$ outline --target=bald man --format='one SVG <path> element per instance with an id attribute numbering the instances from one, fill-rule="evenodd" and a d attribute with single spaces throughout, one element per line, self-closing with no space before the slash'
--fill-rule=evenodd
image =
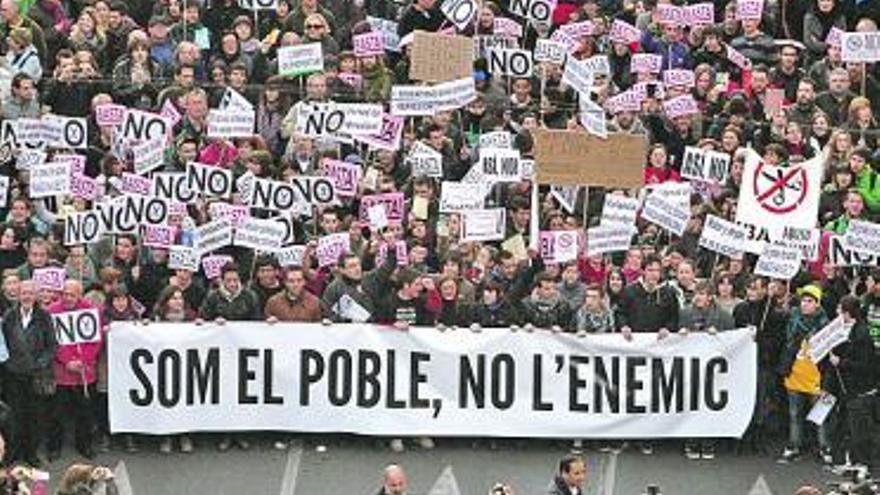
<path id="1" fill-rule="evenodd" d="M 80 455 L 91 460 L 94 456 L 91 435 L 94 423 L 94 407 L 92 402 L 96 394 L 96 367 L 103 345 L 103 320 L 99 311 L 98 326 L 98 340 L 90 342 L 68 343 L 58 342 L 54 368 L 56 390 L 48 446 L 50 461 L 57 459 L 60 454 L 64 435 L 64 426 L 73 423 L 75 427 L 75 446 Z M 47 308 L 51 315 L 61 315 L 69 312 L 94 309 L 94 304 L 83 297 L 83 286 L 78 280 L 67 280 L 64 285 L 62 297 Z"/>
<path id="2" fill-rule="evenodd" d="M 383 474 L 383 486 L 378 495 L 406 495 L 408 482 L 407 477 L 402 467 L 395 464 L 391 464 L 384 469 Z"/>

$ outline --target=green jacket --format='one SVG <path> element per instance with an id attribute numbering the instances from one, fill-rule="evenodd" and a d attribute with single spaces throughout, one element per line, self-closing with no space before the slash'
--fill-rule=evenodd
<path id="1" fill-rule="evenodd" d="M 856 179 L 856 187 L 864 199 L 865 205 L 870 213 L 875 214 L 880 213 L 880 176 L 867 165 L 858 175 Z"/>

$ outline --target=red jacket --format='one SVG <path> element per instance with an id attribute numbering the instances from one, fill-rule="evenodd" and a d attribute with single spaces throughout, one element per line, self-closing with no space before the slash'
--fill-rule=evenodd
<path id="1" fill-rule="evenodd" d="M 57 345 L 54 363 L 54 372 L 56 384 L 63 386 L 72 386 L 83 385 L 83 378 L 88 385 L 96 382 L 96 365 L 101 351 L 104 338 L 103 329 L 105 325 L 103 315 L 99 310 L 99 325 L 102 330 L 101 335 L 101 341 L 74 345 Z M 96 308 L 94 304 L 85 299 L 80 299 L 74 308 L 66 308 L 62 300 L 58 300 L 50 305 L 46 310 L 53 315 L 73 311 Z M 84 373 L 72 372 L 67 369 L 67 364 L 75 360 L 83 361 L 84 367 Z"/>

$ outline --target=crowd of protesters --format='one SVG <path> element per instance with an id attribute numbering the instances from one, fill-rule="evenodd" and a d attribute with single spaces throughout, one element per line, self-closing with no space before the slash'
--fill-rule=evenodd
<path id="1" fill-rule="evenodd" d="M 880 268 L 840 267 L 821 259 L 788 282 L 752 276 L 755 256 L 722 257 L 697 246 L 706 214 L 735 218 L 745 148 L 752 148 L 769 163 L 787 164 L 822 156 L 825 181 L 816 226 L 842 235 L 852 219 L 880 219 L 880 125 L 880 64 L 844 63 L 831 31 L 877 31 L 878 3 L 847 0 L 766 0 L 762 20 L 736 20 L 736 1 L 713 0 L 716 25 L 693 26 L 659 22 L 657 0 L 558 0 L 549 26 L 534 25 L 509 12 L 509 1 L 482 1 L 473 25 L 459 32 L 483 47 L 497 17 L 513 18 L 525 27 L 523 37 L 505 42 L 528 49 L 563 25 L 590 20 L 592 29 L 578 39 L 569 57 L 607 56 L 611 73 L 596 76 L 593 98 L 598 103 L 647 82 L 640 111 L 608 111 L 609 132 L 646 135 L 645 186 L 683 181 L 680 171 L 686 145 L 715 150 L 732 156 L 730 177 L 714 191 L 693 191 L 689 226 L 680 238 L 642 220 L 627 252 L 581 257 L 564 264 L 545 263 L 534 248 L 520 253 L 502 249 L 502 241 L 462 242 L 460 215 L 439 212 L 441 181 L 460 181 L 476 161 L 480 134 L 506 130 L 523 156 L 532 156 L 532 128 L 581 129 L 577 92 L 563 83 L 560 64 L 536 63 L 536 76 L 509 79 L 492 73 L 480 49 L 473 64 L 477 98 L 460 109 L 406 119 L 400 149 L 391 151 L 295 133 L 298 102 L 389 102 L 392 85 L 410 84 L 408 46 L 387 50 L 384 56 L 355 57 L 351 38 L 393 20 L 399 40 L 416 30 L 451 30 L 436 0 L 278 0 L 278 9 L 252 13 L 234 1 L 1 0 L 0 43 L 7 56 L 0 69 L 8 84 L 0 112 L 5 122 L 52 114 L 89 118 L 84 174 L 97 180 L 102 198 L 120 195 L 121 174 L 135 170 L 131 155 L 117 151 L 113 127 L 97 125 L 93 109 L 109 102 L 158 113 L 169 101 L 181 115 L 159 171 L 184 171 L 191 161 L 276 180 L 323 174 L 324 159 L 345 160 L 377 180 L 360 184 L 358 195 L 292 219 L 296 244 L 307 246 L 301 266 L 281 267 L 273 255 L 229 245 L 216 252 L 234 257 L 213 281 L 202 271 L 168 268 L 168 249 L 144 247 L 138 234 L 110 235 L 91 245 L 64 245 L 64 218 L 97 202 L 68 196 L 30 198 L 28 172 L 17 166 L 18 149 L 5 140 L 0 174 L 10 179 L 0 235 L 4 351 L 3 394 L 11 409 L 9 459 L 39 465 L 43 446 L 50 462 L 59 456 L 67 429 L 74 433 L 76 451 L 88 459 L 109 446 L 106 345 L 56 346 L 51 314 L 100 307 L 104 328 L 116 321 L 215 322 L 246 320 L 277 322 L 350 322 L 338 303 L 345 295 L 365 310 L 373 324 L 470 328 L 512 327 L 587 334 L 615 332 L 629 340 L 633 333 L 682 334 L 755 326 L 758 346 L 758 400 L 751 427 L 737 449 L 764 451 L 776 437 L 788 439 L 779 460 L 793 462 L 813 447 L 825 464 L 873 463 L 872 429 L 878 416 L 876 349 L 880 349 Z M 537 211 L 541 230 L 581 230 L 598 223 L 606 194 L 638 195 L 639 191 L 583 187 L 574 205 L 564 205 L 549 189 L 527 180 L 493 185 L 485 204 L 508 209 L 505 240 L 521 235 L 524 246 L 533 245 L 532 212 Z M 253 137 L 227 140 L 207 137 L 207 110 L 218 106 L 229 87 L 244 97 L 257 111 Z M 801 365 L 802 343 L 838 314 L 853 325 L 849 340 L 813 369 Z M 377 230 L 361 220 L 358 201 L 367 194 L 404 192 L 409 214 Z M 294 78 L 278 75 L 278 48 L 316 42 L 323 46 L 324 71 Z M 693 87 L 663 87 L 658 74 L 634 74 L 630 58 L 641 51 L 663 56 L 663 71 L 682 68 L 695 74 Z M 211 220 L 211 200 L 199 196 L 175 219 L 178 243 L 190 242 L 194 228 Z M 415 176 L 404 157 L 418 140 L 442 154 L 442 177 Z M 333 266 L 319 267 L 314 253 L 319 237 L 347 232 L 351 249 Z M 803 417 L 822 389 L 841 398 L 830 418 L 814 434 Z M 698 102 L 700 113 L 669 118 L 661 111 L 664 98 L 688 93 Z M 68 276 L 62 291 L 39 286 L 31 279 L 36 269 L 61 266 Z M 641 30 L 641 40 L 626 43 L 608 36 L 612 20 L 624 20 Z M 715 458 L 715 441 L 685 442 L 688 458 Z M 161 438 L 161 452 L 195 450 L 192 437 Z M 743 69 L 727 58 L 727 46 L 745 55 L 752 63 Z M 219 449 L 250 446 L 246 437 L 222 438 Z M 406 260 L 398 260 L 394 249 L 381 250 L 399 241 L 407 243 Z M 147 445 L 129 435 L 118 440 L 127 451 Z M 415 200 L 428 204 L 426 216 L 412 213 Z M 768 95 L 783 89 L 783 103 L 770 105 Z M 392 440 L 393 450 L 405 448 L 400 438 Z M 49 156 L 71 150 L 49 149 Z"/>

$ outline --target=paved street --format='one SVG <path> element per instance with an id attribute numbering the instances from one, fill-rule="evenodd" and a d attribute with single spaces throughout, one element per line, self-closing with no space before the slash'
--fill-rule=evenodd
<path id="1" fill-rule="evenodd" d="M 98 460 L 112 467 L 123 459 L 136 495 L 200 494 L 244 494 L 321 495 L 327 494 L 368 495 L 378 490 L 381 467 L 391 462 L 401 462 L 409 473 L 412 495 L 426 494 L 445 466 L 451 465 L 463 495 L 484 495 L 495 481 L 504 481 L 515 487 L 517 495 L 538 495 L 544 493 L 558 458 L 568 451 L 563 443 L 500 441 L 493 450 L 486 440 L 476 445 L 468 440 L 438 440 L 438 447 L 429 452 L 410 445 L 404 454 L 395 454 L 375 440 L 353 437 L 329 440 L 327 452 L 316 452 L 314 440 L 309 440 L 285 453 L 273 450 L 266 438 L 249 451 L 217 452 L 211 437 L 198 437 L 199 451 L 192 455 L 157 453 L 154 444 L 138 453 L 128 454 L 115 451 L 100 456 Z M 587 493 L 639 495 L 650 482 L 660 485 L 665 495 L 686 494 L 747 494 L 761 474 L 774 494 L 790 494 L 803 483 L 823 483 L 836 478 L 824 471 L 810 458 L 791 465 L 778 465 L 772 456 L 735 456 L 722 451 L 715 461 L 688 461 L 679 452 L 677 445 L 670 443 L 659 447 L 654 455 L 646 457 L 631 447 L 616 457 L 587 449 L 590 483 Z M 55 481 L 62 467 L 75 459 L 69 456 L 52 466 Z"/>

